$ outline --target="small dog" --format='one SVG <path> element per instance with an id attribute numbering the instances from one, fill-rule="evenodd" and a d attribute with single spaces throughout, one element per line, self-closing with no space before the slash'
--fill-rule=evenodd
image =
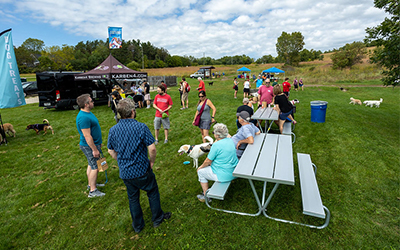
<path id="1" fill-rule="evenodd" d="M 365 104 L 367 106 L 373 107 L 375 105 L 378 109 L 380 105 L 383 101 L 383 100 L 381 97 L 379 101 L 373 100 L 368 100 L 363 102 L 363 104 Z"/>
<path id="2" fill-rule="evenodd" d="M 179 155 L 182 155 L 183 153 L 187 153 L 187 155 L 193 159 L 193 167 L 198 168 L 198 158 L 205 154 L 205 153 L 201 148 L 201 147 L 205 148 L 209 146 L 209 145 L 213 143 L 213 139 L 210 136 L 206 136 L 205 138 L 208 142 L 196 145 L 182 145 L 178 151 Z"/>
<path id="3" fill-rule="evenodd" d="M 43 122 L 43 124 L 32 124 L 27 126 L 26 130 L 33 129 L 34 129 L 37 134 L 39 134 L 40 131 L 44 131 L 44 136 L 47 132 L 47 130 L 51 130 L 52 132 L 52 134 L 54 134 L 54 130 L 53 129 L 51 125 L 50 127 L 49 121 L 46 119 L 44 119 Z"/>
<path id="4" fill-rule="evenodd" d="M 208 83 L 210 87 L 211 86 L 213 85 L 213 84 L 213 81 Z"/>
<path id="5" fill-rule="evenodd" d="M 288 101 L 293 105 L 300 103 L 299 102 L 299 100 L 297 99 L 293 99 L 295 100 Z"/>
<path id="6" fill-rule="evenodd" d="M 8 135 L 11 136 L 12 134 L 14 138 L 15 137 L 16 131 L 14 129 L 12 124 L 8 123 L 4 123 L 2 129 L 3 127 L 4 132 Z"/>
<path id="7" fill-rule="evenodd" d="M 362 105 L 362 102 L 358 99 L 354 99 L 352 96 L 350 99 L 350 103 L 348 104 L 351 104 L 356 105 L 354 104 Z"/>

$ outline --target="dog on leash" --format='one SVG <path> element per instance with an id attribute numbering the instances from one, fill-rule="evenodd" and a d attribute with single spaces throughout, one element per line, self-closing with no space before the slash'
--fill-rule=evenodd
<path id="1" fill-rule="evenodd" d="M 12 124 L 8 123 L 4 123 L 2 127 L 5 134 L 9 135 L 10 137 L 12 134 L 14 138 L 15 137 L 16 131 L 14 129 Z"/>
<path id="2" fill-rule="evenodd" d="M 213 85 L 213 84 L 213 81 L 208 83 L 210 87 L 211 86 Z"/>
<path id="3" fill-rule="evenodd" d="M 32 129 L 35 130 L 35 131 L 38 135 L 40 131 L 44 131 L 44 136 L 47 132 L 47 130 L 51 130 L 52 132 L 52 134 L 54 134 L 54 130 L 53 129 L 51 125 L 50 127 L 49 121 L 46 119 L 44 119 L 43 122 L 43 124 L 32 124 L 27 126 L 26 130 Z"/>
<path id="4" fill-rule="evenodd" d="M 205 138 L 208 142 L 196 145 L 182 145 L 178 151 L 179 155 L 181 155 L 184 153 L 188 154 L 187 155 L 193 159 L 193 167 L 198 168 L 198 158 L 205 154 L 205 153 L 201 148 L 201 147 L 206 148 L 211 144 L 213 143 L 213 139 L 209 136 L 206 136 Z"/>
<path id="5" fill-rule="evenodd" d="M 362 105 L 362 104 L 361 100 L 357 99 L 354 99 L 352 96 L 350 99 L 350 103 L 348 104 L 352 104 L 355 105 L 355 104 Z"/>
<path id="6" fill-rule="evenodd" d="M 375 105 L 378 109 L 380 105 L 383 101 L 383 100 L 381 97 L 379 101 L 375 100 L 368 100 L 363 102 L 363 104 L 365 104 L 367 106 L 373 107 Z"/>

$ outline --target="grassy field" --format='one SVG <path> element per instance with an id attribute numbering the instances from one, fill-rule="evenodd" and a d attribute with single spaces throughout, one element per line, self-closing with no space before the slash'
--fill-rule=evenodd
<path id="1" fill-rule="evenodd" d="M 194 106 L 198 99 L 195 90 L 190 91 L 188 110 L 180 111 L 179 94 L 176 87 L 167 90 L 174 102 L 171 112 L 171 127 L 168 145 L 161 144 L 157 146 L 157 158 L 154 171 L 159 184 L 163 210 L 173 212 L 172 218 L 157 229 L 152 228 L 150 211 L 146 195 L 142 193 L 141 202 L 145 215 L 146 226 L 140 234 L 133 233 L 125 186 L 120 179 L 116 162 L 106 153 L 109 164 L 108 182 L 102 190 L 107 194 L 103 198 L 87 199 L 86 159 L 78 147 L 79 139 L 75 124 L 76 111 L 44 110 L 35 104 L 0 111 L 3 121 L 12 123 L 17 132 L 17 136 L 9 139 L 9 146 L 0 146 L 1 172 L 0 204 L 1 210 L 0 249 L 244 249 L 264 249 L 268 248 L 289 249 L 399 249 L 400 157 L 398 148 L 400 121 L 399 88 L 349 87 L 347 92 L 339 91 L 337 85 L 352 86 L 352 82 L 344 82 L 332 87 L 308 87 L 303 91 L 291 92 L 291 99 L 299 99 L 296 116 L 297 123 L 295 131 L 297 137 L 292 153 L 308 153 L 318 168 L 317 178 L 323 203 L 330 209 L 332 215 L 330 224 L 326 229 L 318 230 L 272 221 L 263 216 L 251 217 L 213 211 L 195 197 L 201 190 L 195 170 L 191 166 L 182 164 L 189 157 L 177 155 L 177 151 L 182 144 L 196 144 L 201 142 L 200 131 L 191 125 L 195 110 Z M 269 213 L 274 216 L 303 222 L 322 223 L 319 219 L 303 216 L 296 158 L 295 156 L 295 186 L 280 186 L 270 205 Z M 214 81 L 214 86 L 206 86 L 208 96 L 217 108 L 216 121 L 228 124 L 231 134 L 235 133 L 235 110 L 241 103 L 241 98 L 233 99 L 232 76 L 223 80 Z M 257 208 L 247 180 L 237 179 L 232 184 L 224 201 L 213 201 L 213 206 L 255 213 Z M 111 110 L 106 106 L 97 106 L 93 111 L 100 121 L 103 134 L 103 142 L 107 142 L 108 131 L 115 123 Z M 310 103 L 314 100 L 328 101 L 326 123 L 311 123 L 310 118 Z M 55 129 L 55 134 L 37 135 L 31 130 L 25 131 L 27 124 L 40 123 L 46 117 Z M 349 105 L 350 96 L 361 100 L 384 98 L 380 108 Z M 137 120 L 146 123 L 153 132 L 154 109 L 139 109 Z M 105 182 L 105 173 L 99 173 L 99 182 Z M 190 79 L 191 87 L 196 86 L 197 81 Z M 256 188 L 260 191 L 263 183 L 256 183 Z M 160 141 L 164 138 L 161 132 Z M 269 183 L 268 190 L 273 188 Z"/>

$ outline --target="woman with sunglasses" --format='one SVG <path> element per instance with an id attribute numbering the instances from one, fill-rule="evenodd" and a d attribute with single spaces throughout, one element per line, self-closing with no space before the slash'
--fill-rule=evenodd
<path id="1" fill-rule="evenodd" d="M 216 109 L 212 102 L 208 99 L 207 100 L 205 91 L 200 91 L 198 95 L 199 97 L 199 101 L 197 105 L 197 109 L 192 123 L 194 126 L 198 126 L 201 132 L 202 136 L 203 143 L 206 142 L 205 137 L 209 135 L 209 130 L 211 126 L 211 124 L 215 122 L 214 116 L 215 118 Z M 195 125 L 195 122 L 196 118 L 200 113 L 200 121 L 199 125 Z M 210 110 L 212 110 L 212 117 L 210 114 Z M 203 107 L 204 104 L 204 109 Z"/>

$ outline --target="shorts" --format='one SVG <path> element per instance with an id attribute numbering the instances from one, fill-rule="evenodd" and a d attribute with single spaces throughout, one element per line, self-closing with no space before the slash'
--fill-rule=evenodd
<path id="1" fill-rule="evenodd" d="M 280 113 L 279 115 L 279 119 L 282 120 L 286 121 L 287 117 L 292 114 L 292 110 L 286 113 Z"/>
<path id="2" fill-rule="evenodd" d="M 188 100 L 188 92 L 184 92 L 183 94 L 182 92 L 182 98 L 181 99 L 183 102 Z"/>
<path id="3" fill-rule="evenodd" d="M 238 90 L 238 86 L 236 85 L 234 85 L 233 90 L 234 88 L 237 92 Z"/>
<path id="4" fill-rule="evenodd" d="M 214 181 L 218 181 L 218 178 L 216 174 L 212 172 L 211 166 L 207 166 L 207 167 L 202 168 L 198 170 L 198 178 L 199 182 L 204 183 L 208 183 L 208 180 Z"/>
<path id="5" fill-rule="evenodd" d="M 88 165 L 90 166 L 92 170 L 96 170 L 98 168 L 97 165 L 97 160 L 100 158 L 96 158 L 93 156 L 93 152 L 92 150 L 89 146 L 85 146 L 79 145 L 80 148 L 86 157 L 88 161 Z M 101 146 L 102 145 L 96 145 L 97 148 L 100 152 L 102 155 Z"/>
<path id="6" fill-rule="evenodd" d="M 201 129 L 210 130 L 211 124 L 211 120 L 200 120 L 199 128 Z"/>
<path id="7" fill-rule="evenodd" d="M 244 88 L 243 91 L 245 93 L 249 93 L 250 91 L 250 89 L 248 88 Z"/>
<path id="8" fill-rule="evenodd" d="M 293 86 L 295 87 L 293 88 L 298 89 L 298 85 L 297 84 Z"/>
<path id="9" fill-rule="evenodd" d="M 289 92 L 282 92 L 288 97 L 289 97 Z"/>
<path id="10" fill-rule="evenodd" d="M 144 99 L 145 101 L 150 100 L 150 94 L 146 94 L 144 97 Z"/>
<path id="11" fill-rule="evenodd" d="M 170 128 L 170 122 L 169 117 L 162 119 L 164 118 L 159 117 L 155 117 L 154 122 L 154 127 L 157 131 L 158 130 L 161 128 L 161 122 L 162 124 L 164 129 L 167 130 Z"/>
<path id="12" fill-rule="evenodd" d="M 142 102 L 143 100 L 143 96 L 141 95 L 135 95 L 133 99 L 135 103 L 136 102 L 137 103 L 138 102 Z"/>

